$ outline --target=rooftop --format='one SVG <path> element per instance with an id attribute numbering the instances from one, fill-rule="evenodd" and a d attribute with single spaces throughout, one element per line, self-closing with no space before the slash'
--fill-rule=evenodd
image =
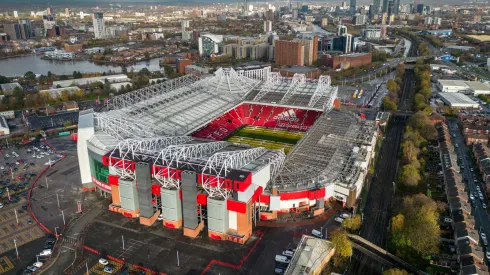
<path id="1" fill-rule="evenodd" d="M 442 92 L 438 94 L 439 96 L 444 102 L 452 107 L 469 107 L 476 108 L 480 105 L 479 104 L 464 94 L 460 93 L 446 92 Z"/>
<path id="2" fill-rule="evenodd" d="M 284 274 L 287 275 L 297 275 L 316 274 L 315 271 L 319 268 L 322 263 L 325 263 L 324 259 L 332 257 L 335 251 L 333 244 L 329 241 L 313 237 L 314 236 L 303 235 L 290 263 Z"/>
<path id="3" fill-rule="evenodd" d="M 2 91 L 12 90 L 17 87 L 23 88 L 22 87 L 19 83 L 15 82 L 13 83 L 0 84 L 0 87 Z"/>

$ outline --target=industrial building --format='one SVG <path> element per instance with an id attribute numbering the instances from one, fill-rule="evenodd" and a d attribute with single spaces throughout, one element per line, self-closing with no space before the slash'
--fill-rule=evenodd
<path id="1" fill-rule="evenodd" d="M 253 70 L 218 69 L 213 75 L 200 79 L 193 75 L 188 75 L 126 94 L 116 96 L 107 101 L 107 110 L 100 112 L 89 110 L 79 111 L 78 156 L 83 190 L 96 190 L 112 198 L 110 210 L 131 218 L 138 218 L 141 224 L 152 225 L 160 214 L 165 227 L 182 229 L 185 236 L 196 237 L 206 225 L 209 238 L 244 243 L 250 237 L 256 220 L 272 220 L 284 213 L 307 213 L 309 217 L 322 214 L 328 201 L 337 201 L 350 208 L 359 197 L 373 156 L 377 137 L 377 128 L 374 121 L 368 121 L 349 111 L 339 110 L 339 104 L 336 100 L 338 88 L 332 85 L 329 76 L 321 76 L 317 79 L 307 79 L 304 74 L 297 73 L 292 77 L 283 77 L 279 72 L 271 72 L 270 66 Z M 300 136 L 299 142 L 286 154 L 281 150 L 243 142 L 238 137 L 233 142 L 224 140 L 244 127 L 283 131 Z"/>
<path id="2" fill-rule="evenodd" d="M 303 235 L 294 253 L 290 263 L 287 268 L 284 274 L 287 275 L 295 275 L 320 274 L 324 268 L 328 263 L 335 253 L 335 249 L 334 244 L 326 240 L 307 235 Z"/>
<path id="3" fill-rule="evenodd" d="M 460 93 L 449 93 L 443 92 L 445 93 L 438 93 L 439 98 L 447 105 L 451 107 L 452 108 L 478 108 L 479 104 L 464 94 Z"/>
<path id="4" fill-rule="evenodd" d="M 439 79 L 437 85 L 437 86 L 441 92 L 447 93 L 460 92 L 468 93 L 477 96 L 481 94 L 490 94 L 490 84 L 476 81 L 452 80 L 445 80 Z"/>

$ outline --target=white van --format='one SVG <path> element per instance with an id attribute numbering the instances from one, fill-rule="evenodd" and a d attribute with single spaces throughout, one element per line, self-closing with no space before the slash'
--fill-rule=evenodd
<path id="1" fill-rule="evenodd" d="M 352 217 L 351 216 L 351 214 L 347 213 L 342 213 L 340 216 L 344 219 Z"/>
<path id="2" fill-rule="evenodd" d="M 323 234 L 319 231 L 314 229 L 312 231 L 312 235 L 319 238 L 323 238 Z"/>
<path id="3" fill-rule="evenodd" d="M 290 263 L 290 259 L 288 257 L 281 255 L 276 255 L 275 257 L 275 261 L 281 263 L 288 264 Z"/>
<path id="4" fill-rule="evenodd" d="M 290 250 L 286 250 L 282 252 L 282 255 L 289 257 L 293 257 L 294 253 L 294 252 Z"/>
<path id="5" fill-rule="evenodd" d="M 340 217 L 336 217 L 334 220 L 340 223 L 343 223 L 344 219 Z"/>

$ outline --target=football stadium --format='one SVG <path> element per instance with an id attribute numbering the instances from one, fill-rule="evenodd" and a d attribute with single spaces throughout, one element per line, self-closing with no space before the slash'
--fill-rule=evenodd
<path id="1" fill-rule="evenodd" d="M 303 73 L 286 78 L 266 67 L 240 70 L 221 68 L 208 77 L 188 75 L 111 98 L 104 111 L 83 110 L 79 114 L 78 154 L 83 190 L 96 190 L 111 198 L 110 210 L 131 218 L 137 218 L 141 224 L 152 225 L 158 220 L 163 220 L 162 226 L 183 230 L 185 236 L 196 237 L 205 227 L 211 239 L 244 243 L 250 237 L 256 220 L 273 220 L 293 214 L 303 218 L 323 214 L 327 202 L 337 201 L 348 207 L 352 206 L 359 196 L 374 152 L 378 129 L 373 121 L 366 120 L 352 112 L 341 110 L 336 99 L 338 88 L 331 85 L 330 76 L 322 76 L 318 79 L 307 79 Z"/>

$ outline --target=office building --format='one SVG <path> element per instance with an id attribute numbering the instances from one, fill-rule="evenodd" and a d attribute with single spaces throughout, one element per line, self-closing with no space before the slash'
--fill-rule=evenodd
<path id="1" fill-rule="evenodd" d="M 19 19 L 19 25 L 21 37 L 21 39 L 29 39 L 33 37 L 33 33 L 31 25 L 29 20 L 25 19 L 21 19 L 20 21 Z"/>
<path id="2" fill-rule="evenodd" d="M 200 55 L 210 56 L 210 55 L 219 53 L 220 49 L 223 45 L 223 35 L 207 34 L 201 34 L 199 38 L 198 39 L 198 43 L 199 51 Z"/>
<path id="3" fill-rule="evenodd" d="M 426 6 L 423 4 L 417 4 L 416 9 L 416 13 L 420 14 L 422 15 L 426 13 Z"/>
<path id="4" fill-rule="evenodd" d="M 393 0 L 393 13 L 396 15 L 398 15 L 400 11 L 400 0 Z"/>
<path id="5" fill-rule="evenodd" d="M 298 17 L 298 10 L 297 9 L 293 9 L 293 11 L 292 15 L 293 19 L 297 19 Z"/>
<path id="6" fill-rule="evenodd" d="M 388 14 L 386 13 L 382 13 L 381 22 L 382 25 L 386 25 L 388 20 Z"/>
<path id="7" fill-rule="evenodd" d="M 378 13 L 380 9 L 380 0 L 373 0 L 373 3 L 371 7 L 370 5 L 370 14 L 371 18 L 374 18 Z"/>
<path id="8" fill-rule="evenodd" d="M 306 66 L 310 66 L 314 65 L 314 63 L 318 58 L 318 36 L 316 36 L 306 39 L 302 39 L 301 41 L 304 47 L 304 55 L 303 59 L 305 67 Z"/>
<path id="9" fill-rule="evenodd" d="M 70 13 L 68 8 L 65 8 L 65 17 L 70 17 Z"/>
<path id="10" fill-rule="evenodd" d="M 43 26 L 45 31 L 46 31 L 53 28 L 56 24 L 56 15 L 54 14 L 52 15 L 43 15 Z"/>
<path id="11" fill-rule="evenodd" d="M 181 28 L 182 40 L 189 40 L 191 39 L 191 35 L 192 33 L 190 29 L 190 20 L 182 20 L 181 23 Z"/>
<path id="12" fill-rule="evenodd" d="M 13 13 L 14 18 L 18 18 L 19 16 L 18 17 L 18 13 L 19 12 L 15 11 Z"/>
<path id="13" fill-rule="evenodd" d="M 268 20 L 265 20 L 264 23 L 264 32 L 267 33 L 272 31 L 272 21 Z"/>
<path id="14" fill-rule="evenodd" d="M 352 14 L 356 14 L 357 7 L 356 4 L 356 0 L 350 0 L 350 13 Z"/>
<path id="15" fill-rule="evenodd" d="M 322 18 L 321 23 L 321 27 L 325 27 L 328 26 L 328 18 Z"/>
<path id="16" fill-rule="evenodd" d="M 93 21 L 93 25 L 95 37 L 95 39 L 104 39 L 105 37 L 105 26 L 103 13 L 99 13 L 94 13 L 92 17 Z"/>
<path id="17" fill-rule="evenodd" d="M 303 43 L 299 40 L 288 41 L 280 40 L 275 40 L 275 48 L 274 53 L 275 61 L 276 65 L 283 66 L 304 66 L 304 48 Z"/>
<path id="18" fill-rule="evenodd" d="M 382 9 L 380 10 L 384 13 L 388 13 L 389 5 L 389 0 L 383 0 Z"/>
<path id="19" fill-rule="evenodd" d="M 360 34 L 363 39 L 369 40 L 373 40 L 384 39 L 386 36 L 386 26 L 384 25 L 370 25 L 363 29 L 361 30 Z"/>
<path id="20" fill-rule="evenodd" d="M 354 20 L 353 20 L 355 25 L 365 25 L 367 21 L 367 19 L 368 19 L 366 15 L 364 15 L 358 14 L 354 16 Z"/>
<path id="21" fill-rule="evenodd" d="M 52 15 L 52 11 L 51 8 L 48 8 L 46 9 L 47 15 Z"/>
<path id="22" fill-rule="evenodd" d="M 347 34 L 347 26 L 343 25 L 338 25 L 337 30 L 337 35 L 339 36 L 343 36 L 341 35 Z"/>
<path id="23" fill-rule="evenodd" d="M 8 36 L 9 40 L 17 40 L 21 39 L 21 34 L 20 27 L 18 23 L 7 23 L 5 24 L 4 25 L 4 30 L 5 32 Z"/>

